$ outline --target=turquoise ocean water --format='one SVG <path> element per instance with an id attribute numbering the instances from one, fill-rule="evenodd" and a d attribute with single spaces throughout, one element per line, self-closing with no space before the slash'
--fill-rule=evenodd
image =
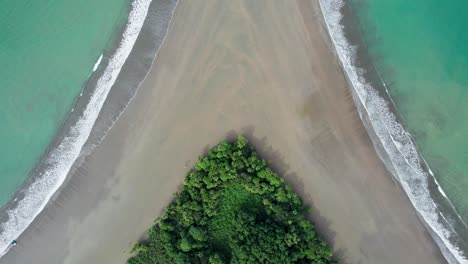
<path id="1" fill-rule="evenodd" d="M 151 1 L 147 0 L 79 0 L 22 0 L 10 1 L 0 0 L 0 143 L 2 147 L 0 153 L 0 257 L 8 251 L 10 242 L 21 234 L 41 211 L 55 192 L 61 186 L 89 136 L 107 96 L 132 48 L 141 29 Z M 86 85 L 88 80 L 92 80 L 91 85 Z M 73 108 L 78 101 L 79 107 Z"/>
<path id="2" fill-rule="evenodd" d="M 468 37 L 466 33 L 468 1 L 462 0 L 443 1 L 437 0 L 349 0 L 321 0 L 321 5 L 328 28 L 341 62 L 353 86 L 353 97 L 379 154 L 389 170 L 401 184 L 415 208 L 419 212 L 435 240 L 450 263 L 468 263 L 468 166 Z"/>
<path id="3" fill-rule="evenodd" d="M 0 125 L 0 183 L 0 206 L 5 204 L 28 175 L 57 133 L 60 126 L 69 113 L 76 99 L 80 94 L 98 59 L 105 49 L 112 45 L 116 34 L 125 24 L 130 6 L 130 0 L 59 0 L 0 0 Z"/>
<path id="4" fill-rule="evenodd" d="M 128 103 L 148 70 L 166 34 L 177 2 L 169 0 L 159 0 L 150 8 L 151 0 L 22 0 L 10 1 L 0 0 L 0 64 L 0 141 L 2 148 L 0 152 L 0 208 L 0 251 L 0 258 L 11 248 L 10 242 L 18 238 L 39 214 L 63 183 L 76 160 L 92 150 Z M 138 49 L 131 53 L 139 38 Z M 149 21 L 144 28 L 145 20 Z"/>
<path id="5" fill-rule="evenodd" d="M 353 0 L 361 20 L 361 25 L 369 47 L 370 53 L 381 76 L 388 85 L 388 89 L 403 119 L 405 125 L 414 137 L 416 143 L 445 193 L 464 220 L 468 223 L 468 35 L 466 31 L 467 21 L 465 12 L 468 8 L 468 1 L 462 0 L 443 1 L 435 0 L 393 0 L 377 1 Z"/>

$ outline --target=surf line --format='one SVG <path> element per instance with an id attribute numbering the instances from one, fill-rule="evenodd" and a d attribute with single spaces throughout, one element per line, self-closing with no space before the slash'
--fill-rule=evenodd
<path id="1" fill-rule="evenodd" d="M 70 128 L 69 132 L 58 146 L 51 151 L 44 164 L 47 169 L 40 173 L 32 183 L 22 191 L 24 197 L 20 199 L 15 207 L 7 211 L 8 220 L 0 224 L 0 257 L 4 255 L 11 247 L 10 243 L 20 236 L 45 207 L 52 196 L 57 191 L 64 181 L 73 164 L 79 156 L 82 149 L 89 136 L 97 118 L 110 90 L 114 84 L 138 37 L 146 18 L 151 0 L 134 0 L 128 18 L 128 22 L 122 35 L 121 40 L 114 54 L 110 57 L 108 65 L 97 82 L 96 87 L 90 96 L 88 104 L 84 108 L 82 116 Z M 101 55 L 94 68 L 97 69 L 102 59 L 103 55 Z"/>

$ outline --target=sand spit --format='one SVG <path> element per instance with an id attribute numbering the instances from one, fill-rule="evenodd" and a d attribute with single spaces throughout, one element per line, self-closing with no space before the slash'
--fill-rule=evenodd
<path id="1" fill-rule="evenodd" d="M 124 263 L 132 244 L 143 236 L 177 189 L 198 155 L 222 140 L 237 133 L 245 134 L 261 155 L 272 162 L 272 166 L 291 183 L 313 209 L 312 217 L 327 241 L 333 244 L 336 254 L 345 263 L 445 263 L 442 255 L 421 223 L 404 193 L 392 179 L 377 156 L 357 113 L 344 76 L 330 48 L 317 1 L 235 1 L 195 0 L 179 3 L 167 38 L 150 73 L 133 100 L 103 141 L 73 173 L 63 190 L 19 239 L 19 245 L 2 259 L 0 263 Z"/>

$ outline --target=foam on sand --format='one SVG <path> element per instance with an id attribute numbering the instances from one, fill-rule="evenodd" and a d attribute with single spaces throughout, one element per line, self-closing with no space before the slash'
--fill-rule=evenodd
<path id="1" fill-rule="evenodd" d="M 30 224 L 46 205 L 52 196 L 62 184 L 73 164 L 78 157 L 91 132 L 93 126 L 111 88 L 115 82 L 125 62 L 131 51 L 145 20 L 151 0 L 134 0 L 129 15 L 128 22 L 125 28 L 120 44 L 111 58 L 107 67 L 97 82 L 95 89 L 91 95 L 88 103 L 85 107 L 82 115 L 70 129 L 70 132 L 64 138 L 56 148 L 52 150 L 45 162 L 46 170 L 39 175 L 35 176 L 35 181 L 22 192 L 24 197 L 17 201 L 16 207 L 7 211 L 8 216 L 8 220 L 0 225 L 0 256 L 4 254 L 9 248 L 10 242 L 18 237 Z M 101 56 L 94 67 L 93 71 L 97 69 L 103 56 Z"/>
<path id="2" fill-rule="evenodd" d="M 320 0 L 321 9 L 330 35 L 343 68 L 351 84 L 354 101 L 367 128 L 377 135 L 373 140 L 376 150 L 389 170 L 400 183 L 415 208 L 427 225 L 445 257 L 449 263 L 468 263 L 462 251 L 454 241 L 459 241 L 459 236 L 453 229 L 432 198 L 430 193 L 428 180 L 431 175 L 422 168 L 423 161 L 420 157 L 411 136 L 397 120 L 396 116 L 391 112 L 387 101 L 381 97 L 363 76 L 364 70 L 355 65 L 356 53 L 356 48 L 349 43 L 345 36 L 343 27 L 340 23 L 342 19 L 341 9 L 344 4 L 342 0 Z M 439 191 L 445 196 L 443 190 L 438 186 Z"/>

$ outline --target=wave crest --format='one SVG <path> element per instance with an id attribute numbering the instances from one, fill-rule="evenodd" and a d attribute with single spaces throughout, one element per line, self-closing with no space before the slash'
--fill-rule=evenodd
<path id="1" fill-rule="evenodd" d="M 6 253 L 9 248 L 10 242 L 15 239 L 22 233 L 44 208 L 49 200 L 62 184 L 76 159 L 78 158 L 81 151 L 90 134 L 95 122 L 108 95 L 133 47 L 142 27 L 147 14 L 151 0 L 133 0 L 127 24 L 124 30 L 120 44 L 110 59 L 108 64 L 102 75 L 98 80 L 95 89 L 91 95 L 88 103 L 85 107 L 82 114 L 77 121 L 70 129 L 70 131 L 58 146 L 52 150 L 45 162 L 46 170 L 40 174 L 30 186 L 21 193 L 25 196 L 18 201 L 16 207 L 7 211 L 8 220 L 0 225 L 0 256 Z M 101 57 L 95 67 L 99 65 Z"/>
<path id="2" fill-rule="evenodd" d="M 328 31 L 342 66 L 351 84 L 353 97 L 367 130 L 372 130 L 377 137 L 378 143 L 373 140 L 376 150 L 386 166 L 400 183 L 414 207 L 431 230 L 435 240 L 441 249 L 444 256 L 449 263 L 468 263 L 462 250 L 451 241 L 459 239 L 458 235 L 444 217 L 437 205 L 431 196 L 428 182 L 429 174 L 423 168 L 419 154 L 411 136 L 397 120 L 396 116 L 391 112 L 388 102 L 382 97 L 377 92 L 364 77 L 364 70 L 356 66 L 355 62 L 356 56 L 356 48 L 351 45 L 345 37 L 344 28 L 340 23 L 343 17 L 341 10 L 344 4 L 342 0 L 319 0 Z M 442 189 L 438 187 L 444 196 Z M 369 124 L 365 123 L 368 118 Z"/>

